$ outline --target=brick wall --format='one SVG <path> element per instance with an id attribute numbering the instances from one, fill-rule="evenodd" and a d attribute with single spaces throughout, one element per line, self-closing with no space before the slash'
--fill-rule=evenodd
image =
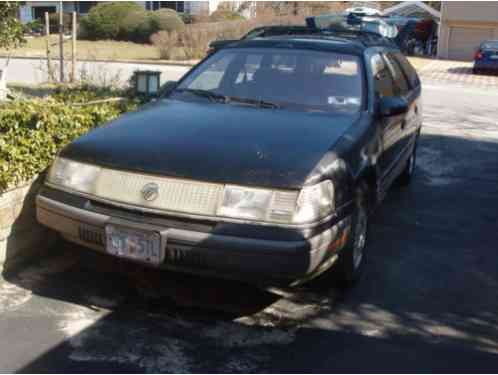
<path id="1" fill-rule="evenodd" d="M 35 207 L 35 198 L 42 179 L 37 178 L 19 187 L 0 193 L 0 273 L 8 270 L 17 264 L 32 258 L 48 250 L 55 242 L 56 238 L 56 234 L 38 224 L 36 220 Z"/>

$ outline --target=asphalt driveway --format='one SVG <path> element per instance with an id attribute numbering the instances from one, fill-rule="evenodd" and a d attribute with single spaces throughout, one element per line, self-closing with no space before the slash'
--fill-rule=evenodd
<path id="1" fill-rule="evenodd" d="M 339 290 L 326 280 L 315 283 L 314 287 L 295 291 L 264 291 L 241 284 L 154 272 L 66 244 L 53 249 L 53 254 L 7 277 L 0 286 L 0 371 L 41 372 L 430 372 L 498 372 L 498 105 L 498 94 L 490 90 L 427 85 L 424 89 L 425 123 L 419 146 L 416 177 L 412 186 L 406 189 L 393 189 L 373 218 L 372 235 L 364 278 L 356 288 L 346 292 Z"/>
<path id="2" fill-rule="evenodd" d="M 488 73 L 473 74 L 473 62 L 452 61 L 444 60 L 435 60 L 423 66 L 419 72 L 423 80 L 427 82 L 429 81 L 441 84 L 455 84 L 466 87 L 476 87 L 494 90 L 498 89 L 498 74 Z"/>

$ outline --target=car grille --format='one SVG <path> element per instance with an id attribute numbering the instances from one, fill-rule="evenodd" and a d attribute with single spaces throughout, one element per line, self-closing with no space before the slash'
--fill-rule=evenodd
<path id="1" fill-rule="evenodd" d="M 202 251 L 190 248 L 190 249 L 184 247 L 180 245 L 168 244 L 165 255 L 165 263 L 178 266 L 191 267 L 208 267 L 208 263 L 206 258 Z"/>
<path id="2" fill-rule="evenodd" d="M 223 191 L 223 185 L 217 184 L 138 174 L 107 169 L 103 169 L 97 181 L 96 192 L 96 196 L 114 201 L 150 208 L 163 210 L 214 216 L 219 202 L 222 197 Z M 152 183 L 157 185 L 159 194 L 155 200 L 148 201 L 143 197 L 142 190 L 145 185 Z"/>

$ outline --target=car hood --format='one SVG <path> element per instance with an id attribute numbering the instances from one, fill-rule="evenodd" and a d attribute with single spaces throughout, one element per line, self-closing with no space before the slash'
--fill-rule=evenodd
<path id="1" fill-rule="evenodd" d="M 105 126 L 98 128 L 74 141 L 61 152 L 62 157 L 116 169 L 204 181 L 245 185 L 290 188 L 301 188 L 309 174 L 348 128 L 358 120 L 359 115 L 339 115 L 327 113 L 310 113 L 258 108 L 235 105 L 162 100 L 139 111 L 127 114 Z"/>

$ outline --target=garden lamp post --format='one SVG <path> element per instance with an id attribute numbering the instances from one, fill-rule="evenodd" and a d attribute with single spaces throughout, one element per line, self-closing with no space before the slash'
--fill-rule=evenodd
<path id="1" fill-rule="evenodd" d="M 160 85 L 160 81 L 161 71 L 135 71 L 134 76 L 134 85 L 135 93 L 140 96 L 150 97 L 154 97 L 159 95 Z"/>

